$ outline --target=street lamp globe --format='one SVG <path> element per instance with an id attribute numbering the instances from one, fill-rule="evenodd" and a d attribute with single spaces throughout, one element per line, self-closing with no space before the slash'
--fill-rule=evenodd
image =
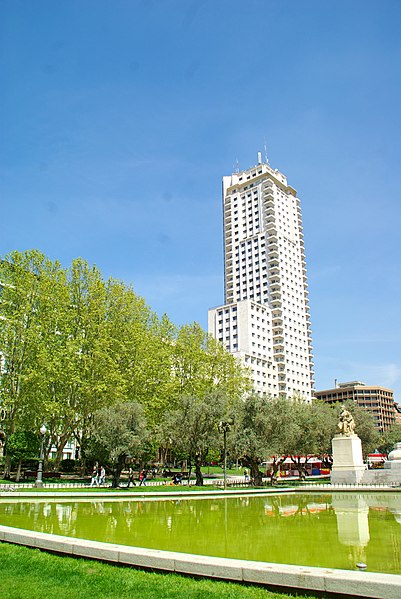
<path id="1" fill-rule="evenodd" d="M 46 434 L 47 430 L 46 426 L 44 425 L 46 424 L 43 424 L 40 429 L 40 433 L 41 433 L 43 437 Z"/>

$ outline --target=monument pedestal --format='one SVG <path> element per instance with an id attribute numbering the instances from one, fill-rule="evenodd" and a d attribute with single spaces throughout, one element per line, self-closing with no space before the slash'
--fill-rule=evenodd
<path id="1" fill-rule="evenodd" d="M 333 463 L 331 474 L 331 482 L 334 484 L 358 484 L 361 480 L 366 470 L 366 466 L 363 462 L 362 448 L 360 438 L 355 434 L 347 436 L 340 434 L 334 437 L 332 441 Z"/>

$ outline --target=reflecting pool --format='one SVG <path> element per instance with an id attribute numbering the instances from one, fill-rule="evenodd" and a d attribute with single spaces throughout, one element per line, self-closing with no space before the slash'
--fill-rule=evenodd
<path id="1" fill-rule="evenodd" d="M 304 494 L 228 497 L 219 497 L 206 499 L 184 498 L 159 499 L 89 500 L 43 499 L 26 501 L 5 499 L 0 501 L 0 524 L 55 534 L 128 545 L 215 556 L 282 563 L 348 569 L 354 569 L 358 561 L 366 563 L 369 571 L 401 574 L 401 493 L 374 494 L 338 493 L 334 494 Z"/>

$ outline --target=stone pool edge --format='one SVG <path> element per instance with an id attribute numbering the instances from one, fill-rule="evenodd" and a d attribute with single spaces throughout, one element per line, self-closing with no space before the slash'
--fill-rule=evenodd
<path id="1" fill-rule="evenodd" d="M 401 576 L 397 575 L 302 566 L 213 557 L 128 546 L 73 538 L 0 525 L 0 541 L 53 552 L 74 557 L 83 557 L 116 564 L 188 575 L 205 577 L 252 584 L 257 584 L 284 590 L 313 591 L 376 599 L 399 599 L 401 595 Z"/>
<path id="2" fill-rule="evenodd" d="M 324 484 L 320 485 L 308 485 L 297 487 L 275 487 L 258 489 L 254 488 L 250 489 L 244 488 L 222 490 L 182 491 L 165 490 L 156 492 L 152 491 L 141 492 L 136 486 L 130 490 L 117 489 L 113 491 L 93 491 L 89 488 L 84 489 L 73 492 L 69 488 L 59 489 L 50 489 L 45 492 L 34 490 L 18 491 L 17 489 L 7 490 L 0 487 L 0 500 L 11 500 L 15 498 L 48 499 L 52 497 L 58 498 L 79 499 L 77 498 L 115 499 L 121 500 L 128 499 L 138 499 L 154 498 L 164 499 L 173 497 L 192 498 L 199 497 L 203 498 L 239 496 L 246 496 L 312 493 L 324 494 L 341 493 L 369 493 L 373 492 L 382 493 L 401 493 L 401 486 L 396 487 L 375 485 L 337 485 Z"/>

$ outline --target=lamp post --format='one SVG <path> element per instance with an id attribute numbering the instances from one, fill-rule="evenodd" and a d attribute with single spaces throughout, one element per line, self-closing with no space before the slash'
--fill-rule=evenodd
<path id="1" fill-rule="evenodd" d="M 40 432 L 42 436 L 42 437 L 39 462 L 38 466 L 37 477 L 35 483 L 35 487 L 43 487 L 43 469 L 44 451 L 45 437 L 47 430 L 46 426 L 43 424 L 40 429 Z"/>
<path id="2" fill-rule="evenodd" d="M 227 421 L 220 421 L 218 427 L 220 433 L 223 433 L 224 460 L 224 466 L 223 470 L 224 474 L 224 491 L 227 487 L 227 457 L 226 440 L 227 432 L 229 432 L 233 423 L 233 419 L 231 419 Z"/>

